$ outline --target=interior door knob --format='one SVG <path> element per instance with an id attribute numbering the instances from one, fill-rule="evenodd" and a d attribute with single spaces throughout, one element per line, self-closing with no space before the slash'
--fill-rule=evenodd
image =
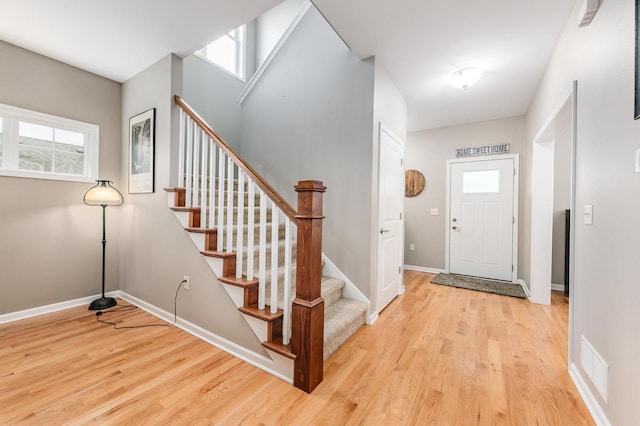
<path id="1" fill-rule="evenodd" d="M 379 234 L 382 234 L 390 231 L 388 229 L 380 228 L 379 232 L 381 233 Z"/>

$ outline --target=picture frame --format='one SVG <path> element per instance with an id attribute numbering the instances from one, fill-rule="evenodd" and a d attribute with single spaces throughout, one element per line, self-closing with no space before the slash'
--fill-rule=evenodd
<path id="1" fill-rule="evenodd" d="M 634 90 L 635 108 L 633 114 L 633 119 L 636 120 L 640 118 L 640 51 L 640 21 L 640 0 L 636 0 L 636 27 L 635 54 L 635 92 Z"/>
<path id="2" fill-rule="evenodd" d="M 128 166 L 129 174 L 129 184 L 128 193 L 133 194 L 154 193 L 155 189 L 154 185 L 155 179 L 155 108 L 153 108 L 129 118 L 129 162 Z"/>

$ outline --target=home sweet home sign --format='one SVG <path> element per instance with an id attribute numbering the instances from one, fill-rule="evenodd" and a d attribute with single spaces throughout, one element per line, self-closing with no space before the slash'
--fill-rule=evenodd
<path id="1" fill-rule="evenodd" d="M 477 147 L 459 148 L 456 149 L 456 158 L 484 155 L 500 154 L 504 154 L 509 153 L 510 149 L 510 144 L 499 144 L 497 145 L 490 145 Z"/>

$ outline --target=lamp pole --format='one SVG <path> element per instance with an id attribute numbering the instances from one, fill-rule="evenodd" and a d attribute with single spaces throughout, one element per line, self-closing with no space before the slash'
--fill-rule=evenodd
<path id="1" fill-rule="evenodd" d="M 121 205 L 125 201 L 119 191 L 110 185 L 110 181 L 104 180 L 98 180 L 96 185 L 88 190 L 84 197 L 85 204 L 95 206 L 99 206 L 103 208 L 102 217 L 103 221 L 102 234 L 102 293 L 100 298 L 91 302 L 88 309 L 91 310 L 102 310 L 118 305 L 115 298 L 105 296 L 106 266 L 106 207 L 110 205 Z"/>

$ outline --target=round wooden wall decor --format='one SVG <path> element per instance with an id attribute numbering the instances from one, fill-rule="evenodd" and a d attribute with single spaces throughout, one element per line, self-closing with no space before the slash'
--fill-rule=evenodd
<path id="1" fill-rule="evenodd" d="M 420 172 L 416 170 L 406 170 L 405 175 L 405 197 L 412 197 L 416 196 L 422 192 L 425 186 L 425 179 L 424 175 Z"/>

